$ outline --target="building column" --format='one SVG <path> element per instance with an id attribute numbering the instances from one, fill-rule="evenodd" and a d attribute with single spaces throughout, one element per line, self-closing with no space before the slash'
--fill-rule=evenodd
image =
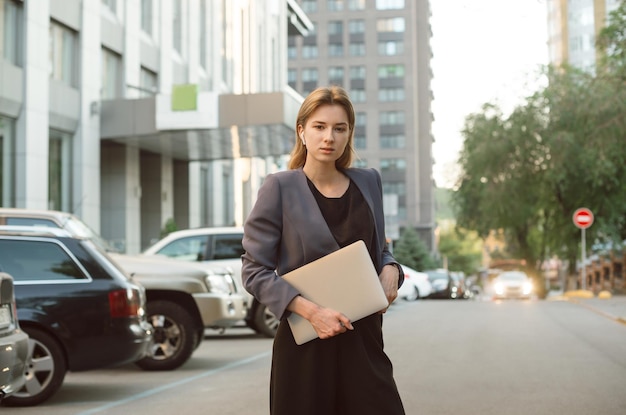
<path id="1" fill-rule="evenodd" d="M 49 133 L 48 129 L 49 119 L 48 111 L 49 105 L 49 32 L 50 20 L 49 11 L 50 7 L 49 0 L 24 2 L 24 30 L 23 103 L 22 110 L 17 120 L 16 127 L 16 207 L 39 209 L 48 209 L 48 165 Z"/>

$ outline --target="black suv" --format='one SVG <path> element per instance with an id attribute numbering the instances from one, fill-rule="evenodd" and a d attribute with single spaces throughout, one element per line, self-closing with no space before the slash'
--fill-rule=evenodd
<path id="1" fill-rule="evenodd" d="M 50 397 L 59 389 L 68 371 L 84 371 L 135 362 L 146 355 L 152 339 L 152 328 L 146 321 L 145 309 L 146 299 L 143 287 L 135 283 L 99 248 L 89 240 L 69 236 L 66 231 L 48 228 L 0 226 L 0 271 L 10 274 L 14 280 L 19 325 L 29 336 L 30 344 L 25 386 L 1 403 L 8 406 L 30 406 L 39 404 Z"/>

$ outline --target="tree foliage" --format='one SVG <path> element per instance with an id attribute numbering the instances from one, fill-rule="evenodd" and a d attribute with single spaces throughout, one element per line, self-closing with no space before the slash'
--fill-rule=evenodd
<path id="1" fill-rule="evenodd" d="M 482 257 L 482 250 L 479 243 L 480 239 L 475 232 L 470 232 L 452 229 L 441 232 L 438 246 L 440 255 L 447 260 L 447 268 L 451 271 L 461 271 L 468 275 L 475 274 L 480 268 Z"/>
<path id="2" fill-rule="evenodd" d="M 435 268 L 436 264 L 429 251 L 427 245 L 420 239 L 416 230 L 411 227 L 407 227 L 402 230 L 400 237 L 393 249 L 393 253 L 396 260 L 402 264 L 419 271 Z"/>
<path id="3" fill-rule="evenodd" d="M 624 71 L 626 67 L 626 2 L 622 2 L 620 8 L 613 13 L 609 24 L 600 37 L 604 50 L 612 53 L 596 75 L 569 67 L 549 67 L 543 72 L 549 81 L 547 87 L 526 98 L 524 103 L 505 116 L 497 106 L 486 104 L 479 113 L 468 115 L 463 131 L 464 145 L 459 160 L 463 172 L 458 181 L 458 189 L 453 196 L 458 226 L 477 231 L 483 238 L 493 229 L 504 230 L 510 251 L 534 265 L 552 253 L 568 259 L 574 265 L 581 233 L 572 223 L 572 213 L 583 205 L 594 211 L 595 223 L 586 233 L 590 241 L 598 239 L 623 240 L 626 236 L 626 95 Z"/>

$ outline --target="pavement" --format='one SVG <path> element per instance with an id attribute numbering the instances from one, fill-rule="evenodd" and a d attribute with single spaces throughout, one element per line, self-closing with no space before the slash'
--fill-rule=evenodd
<path id="1" fill-rule="evenodd" d="M 592 311 L 611 319 L 626 325 L 626 295 L 613 295 L 607 292 L 602 292 L 597 295 L 590 291 L 576 290 L 578 291 L 568 291 L 564 293 L 560 292 L 550 292 L 545 300 L 552 301 L 568 301 L 582 306 Z"/>

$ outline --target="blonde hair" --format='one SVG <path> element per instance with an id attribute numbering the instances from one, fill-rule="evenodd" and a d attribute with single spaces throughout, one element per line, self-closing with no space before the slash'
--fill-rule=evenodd
<path id="1" fill-rule="evenodd" d="M 342 88 L 338 86 L 331 86 L 327 87 L 320 87 L 311 92 L 305 99 L 299 110 L 296 122 L 295 145 L 291 153 L 291 157 L 288 166 L 289 169 L 297 169 L 304 166 L 306 159 L 306 147 L 298 137 L 298 126 L 305 126 L 310 116 L 320 107 L 324 105 L 339 105 L 345 109 L 348 119 L 349 139 L 343 154 L 336 160 L 335 165 L 338 169 L 350 167 L 353 156 L 353 141 L 355 122 L 355 113 L 350 99 L 346 91 Z"/>

